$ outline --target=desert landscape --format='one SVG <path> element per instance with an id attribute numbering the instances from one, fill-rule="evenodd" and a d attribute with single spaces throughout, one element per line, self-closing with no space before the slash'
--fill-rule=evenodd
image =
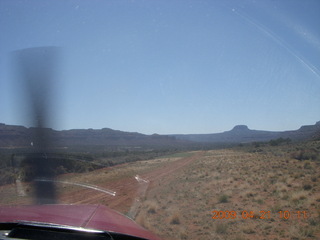
<path id="1" fill-rule="evenodd" d="M 1 81 L 0 148 L 0 239 L 51 239 L 90 238 L 159 240 L 152 233 L 166 240 L 320 240 L 320 52 L 320 1 L 221 0 L 155 1 L 82 1 L 7 1 L 0 2 L 1 52 L 0 77 Z"/>
<path id="2" fill-rule="evenodd" d="M 121 164 L 116 166 L 98 169 L 87 173 L 68 173 L 60 175 L 56 179 L 60 203 L 79 204 L 101 204 L 106 205 L 132 218 L 141 225 L 155 233 L 164 239 L 229 239 L 237 240 L 246 239 L 288 239 L 292 240 L 320 238 L 320 168 L 319 159 L 320 141 L 310 141 L 303 143 L 287 143 L 273 146 L 269 144 L 256 143 L 229 148 L 213 150 L 188 151 L 146 160 Z M 32 203 L 32 186 L 28 183 L 3 185 L 0 189 L 1 204 L 23 204 Z"/>

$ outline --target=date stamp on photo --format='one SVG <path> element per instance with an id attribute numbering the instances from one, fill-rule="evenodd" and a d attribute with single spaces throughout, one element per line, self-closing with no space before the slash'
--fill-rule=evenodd
<path id="1" fill-rule="evenodd" d="M 246 210 L 240 211 L 223 211 L 216 210 L 212 211 L 212 219 L 268 219 L 275 218 L 287 220 L 291 219 L 295 219 L 297 220 L 302 219 L 306 219 L 310 217 L 310 214 L 306 211 L 287 211 L 289 210 L 284 211 L 280 211 L 273 213 L 270 211 L 260 210 L 262 211 L 250 211 Z"/>

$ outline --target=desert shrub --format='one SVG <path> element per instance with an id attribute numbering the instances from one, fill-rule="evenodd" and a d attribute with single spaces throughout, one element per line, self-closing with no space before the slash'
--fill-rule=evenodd
<path id="1" fill-rule="evenodd" d="M 219 196 L 219 203 L 227 203 L 229 198 L 228 195 L 222 194 L 224 195 Z"/>
<path id="2" fill-rule="evenodd" d="M 16 178 L 14 173 L 6 168 L 7 169 L 4 169 L 0 170 L 0 185 L 10 184 L 15 182 Z"/>
<path id="3" fill-rule="evenodd" d="M 147 205 L 147 212 L 150 214 L 155 214 L 157 210 L 158 206 L 157 203 L 153 202 L 148 202 Z"/>
<path id="4" fill-rule="evenodd" d="M 301 161 L 302 160 L 319 160 L 320 158 L 320 153 L 314 149 L 301 149 L 301 150 L 291 153 L 291 157 L 293 158 Z"/>
<path id="5" fill-rule="evenodd" d="M 304 163 L 304 169 L 312 169 L 311 163 L 308 161 Z"/>
<path id="6" fill-rule="evenodd" d="M 180 224 L 180 220 L 179 215 L 176 211 L 170 218 L 170 224 L 175 224 L 176 225 Z"/>
<path id="7" fill-rule="evenodd" d="M 221 234 L 226 234 L 227 232 L 228 227 L 227 224 L 222 223 L 218 223 L 216 226 L 216 233 Z"/>
<path id="8" fill-rule="evenodd" d="M 60 165 L 60 166 L 56 168 L 56 171 L 57 175 L 62 174 L 63 174 L 67 173 L 67 169 L 63 166 Z"/>
<path id="9" fill-rule="evenodd" d="M 248 228 L 243 229 L 243 232 L 247 234 L 254 234 L 255 232 L 255 230 L 251 228 L 247 227 Z"/>
<path id="10" fill-rule="evenodd" d="M 305 184 L 304 186 L 303 184 L 303 189 L 306 190 L 311 190 L 312 188 L 313 187 L 309 184 Z"/>
<path id="11" fill-rule="evenodd" d="M 300 233 L 301 237 L 314 237 L 314 229 L 312 227 L 308 226 L 304 227 L 300 227 Z"/>
<path id="12" fill-rule="evenodd" d="M 312 226 L 316 226 L 320 224 L 320 222 L 315 218 L 310 218 L 308 221 L 311 227 Z"/>
<path id="13" fill-rule="evenodd" d="M 308 195 L 307 192 L 303 191 L 298 192 L 292 193 L 291 197 L 291 201 L 295 204 L 297 204 L 301 203 L 306 199 Z"/>

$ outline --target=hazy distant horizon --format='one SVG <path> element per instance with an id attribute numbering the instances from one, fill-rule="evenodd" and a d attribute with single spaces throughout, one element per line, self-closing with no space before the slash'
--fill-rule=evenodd
<path id="1" fill-rule="evenodd" d="M 51 128 L 56 131 L 60 131 L 77 130 L 87 130 L 91 129 L 93 130 L 110 129 L 117 131 L 126 132 L 138 133 L 146 135 L 158 134 L 161 135 L 177 135 L 181 134 L 182 135 L 187 134 L 185 135 L 192 134 L 212 134 L 221 133 L 232 130 L 234 127 L 239 126 L 247 126 L 249 130 L 254 130 L 265 131 L 276 132 L 293 131 L 297 130 L 303 126 L 310 126 L 314 125 L 320 121 L 318 121 L 312 124 L 304 124 L 300 126 L 295 129 L 276 130 L 262 129 L 258 129 L 252 128 L 249 126 L 245 124 L 237 124 L 229 129 L 226 129 L 219 132 L 215 132 L 195 133 L 191 133 L 187 132 L 183 133 L 155 133 L 144 133 L 136 131 L 128 131 L 120 129 L 114 129 L 109 127 L 95 128 L 87 127 L 89 128 L 80 128 L 60 129 L 56 129 L 49 126 L 47 127 L 50 128 Z M 12 124 L 4 123 L 0 122 L 0 124 L 3 124 L 13 126 L 22 126 L 28 128 L 29 128 L 36 127 L 31 125 L 28 126 L 20 124 Z"/>

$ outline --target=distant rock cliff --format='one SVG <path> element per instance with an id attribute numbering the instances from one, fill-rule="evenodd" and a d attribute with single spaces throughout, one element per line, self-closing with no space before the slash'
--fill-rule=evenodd
<path id="1" fill-rule="evenodd" d="M 48 128 L 44 129 L 44 131 L 49 137 L 51 144 L 58 147 L 79 146 L 92 146 L 96 145 L 115 146 L 130 146 L 134 147 L 139 146 L 155 147 L 180 145 L 185 142 L 181 140 L 177 140 L 174 136 L 158 135 L 156 134 L 152 135 L 148 135 L 132 132 L 126 132 L 105 128 L 97 130 L 98 129 L 78 129 L 58 131 Z M 28 128 L 21 126 L 17 126 L 0 124 L 0 147 L 29 147 L 33 141 L 33 135 L 35 128 Z"/>
<path id="2" fill-rule="evenodd" d="M 292 140 L 301 140 L 314 139 L 320 136 L 320 122 L 318 122 L 314 125 L 306 126 L 302 126 L 300 129 L 292 131 L 287 131 L 279 132 L 271 131 L 253 130 L 249 129 L 246 125 L 239 125 L 235 126 L 232 130 L 220 133 L 206 134 L 184 134 L 174 135 L 177 139 L 181 139 L 186 140 L 198 142 L 219 143 L 236 143 L 257 142 L 261 142 L 282 137 L 283 138 L 289 138 Z"/>
<path id="3" fill-rule="evenodd" d="M 282 133 L 281 137 L 286 137 L 290 138 L 294 140 L 315 139 L 320 137 L 320 121 L 319 121 L 314 125 L 301 126 L 298 130 L 294 131 L 286 131 Z"/>
<path id="4" fill-rule="evenodd" d="M 320 122 L 317 122 L 315 125 L 303 126 L 297 130 L 280 132 L 253 130 L 249 129 L 246 125 L 237 125 L 231 130 L 220 133 L 206 134 L 194 134 L 162 135 L 155 134 L 151 135 L 146 135 L 134 132 L 125 132 L 108 128 L 98 129 L 78 129 L 58 131 L 48 128 L 44 130 L 50 138 L 51 143 L 55 146 L 61 147 L 76 146 L 108 146 L 155 147 L 169 147 L 192 145 L 191 142 L 206 143 L 239 143 L 267 141 L 278 138 L 289 138 L 295 140 L 320 139 Z M 4 124 L 0 124 L 0 147 L 29 147 L 33 141 L 33 135 L 35 128 L 28 128 L 21 126 L 8 125 Z"/>

